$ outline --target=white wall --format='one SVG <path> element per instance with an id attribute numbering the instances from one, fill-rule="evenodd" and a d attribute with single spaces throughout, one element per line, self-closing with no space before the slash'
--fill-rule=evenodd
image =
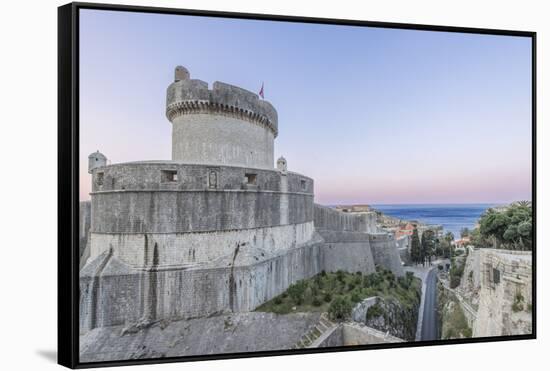
<path id="1" fill-rule="evenodd" d="M 172 136 L 172 159 L 186 163 L 239 166 L 252 168 L 273 169 L 274 165 L 273 153 L 274 135 L 270 129 L 261 125 L 244 120 L 221 115 L 205 114 L 187 114 L 175 117 L 172 122 L 173 127 Z"/>
<path id="2" fill-rule="evenodd" d="M 2 56 L 0 72 L 2 107 L 2 133 L 0 137 L 0 157 L 3 161 L 1 190 L 2 262 L 0 289 L 3 297 L 0 315 L 2 319 L 2 368 L 12 370 L 61 370 L 52 360 L 56 347 L 56 138 L 57 6 L 64 2 L 51 0 L 6 1 L 2 5 L 0 25 Z M 549 189 L 549 167 L 543 173 L 543 157 L 548 163 L 550 146 L 542 147 L 541 142 L 550 143 L 550 126 L 543 125 L 548 109 L 550 83 L 550 25 L 545 1 L 469 0 L 411 0 L 369 2 L 349 0 L 334 2 L 282 0 L 268 2 L 255 0 L 195 0 L 181 1 L 155 0 L 157 6 L 224 10 L 415 23 L 529 30 L 538 30 L 539 101 L 539 189 Z M 148 366 L 147 370 L 275 370 L 296 369 L 334 370 L 346 365 L 368 364 L 370 369 L 389 367 L 406 370 L 475 370 L 479 369 L 518 370 L 539 369 L 550 346 L 550 320 L 539 317 L 539 340 L 531 341 L 460 345 L 278 357 Z M 550 206 L 549 192 L 539 194 L 538 231 L 550 230 L 548 223 Z M 539 233 L 539 264 L 549 264 L 550 254 L 544 247 L 550 245 L 548 234 Z M 548 287 L 550 283 L 550 269 L 538 269 L 539 287 Z M 548 311 L 550 295 L 539 295 L 539 316 Z M 152 5 L 153 1 L 121 1 L 129 4 Z M 128 367 L 123 370 L 146 370 L 141 367 Z"/>
<path id="3" fill-rule="evenodd" d="M 158 245 L 159 261 L 159 266 L 173 266 L 193 264 L 208 264 L 220 259 L 225 263 L 225 259 L 230 260 L 237 244 L 257 249 L 271 255 L 276 255 L 310 241 L 313 235 L 313 222 L 261 228 L 253 228 L 247 229 L 198 233 L 173 233 L 147 234 L 147 241 L 142 234 L 112 234 L 92 233 L 90 237 L 90 248 L 91 260 L 98 256 L 110 247 L 114 248 L 114 255 L 122 261 L 134 267 L 140 267 L 151 263 L 144 262 L 147 244 L 150 250 L 156 244 Z"/>

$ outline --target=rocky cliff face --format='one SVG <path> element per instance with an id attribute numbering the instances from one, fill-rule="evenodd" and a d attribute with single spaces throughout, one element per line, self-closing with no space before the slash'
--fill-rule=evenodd
<path id="1" fill-rule="evenodd" d="M 440 334 L 439 335 L 440 339 L 445 339 L 468 338 L 472 337 L 472 331 L 471 326 L 458 299 L 455 294 L 447 289 L 440 283 L 438 283 L 438 317 Z"/>
<path id="2" fill-rule="evenodd" d="M 532 334 L 532 257 L 531 252 L 525 251 L 482 249 L 480 253 L 481 287 L 478 311 L 473 328 L 473 337 Z"/>
<path id="3" fill-rule="evenodd" d="M 440 303 L 444 304 L 440 309 L 440 315 L 443 319 L 442 328 L 442 338 L 475 337 L 530 334 L 532 331 L 532 259 L 531 252 L 525 251 L 497 250 L 488 248 L 478 249 L 469 248 L 469 252 L 465 262 L 464 270 L 458 286 L 450 293 L 443 293 L 440 298 Z"/>
<path id="4" fill-rule="evenodd" d="M 479 296 L 481 289 L 481 277 L 480 254 L 479 250 L 470 249 L 465 261 L 464 271 L 459 285 L 456 290 L 473 308 L 477 310 L 479 303 Z"/>
<path id="5" fill-rule="evenodd" d="M 416 329 L 418 318 L 420 300 L 420 296 L 417 301 L 413 303 L 405 304 L 394 298 L 378 298 L 376 304 L 370 306 L 367 312 L 365 320 L 366 325 L 380 331 L 387 332 L 393 336 L 403 339 L 411 341 L 415 340 Z"/>
<path id="6" fill-rule="evenodd" d="M 80 362 L 111 361 L 125 359 L 140 359 L 156 357 L 192 356 L 199 355 L 244 352 L 267 351 L 290 349 L 319 321 L 320 313 L 299 313 L 284 315 L 269 313 L 248 312 L 170 322 L 166 321 L 158 321 L 141 328 L 118 326 L 96 328 L 80 337 Z"/>

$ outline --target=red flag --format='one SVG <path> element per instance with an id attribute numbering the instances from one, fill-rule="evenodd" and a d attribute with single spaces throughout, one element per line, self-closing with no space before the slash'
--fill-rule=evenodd
<path id="1" fill-rule="evenodd" d="M 264 98 L 264 84 L 262 81 L 262 86 L 260 92 L 259 90 L 259 95 L 263 100 Z"/>

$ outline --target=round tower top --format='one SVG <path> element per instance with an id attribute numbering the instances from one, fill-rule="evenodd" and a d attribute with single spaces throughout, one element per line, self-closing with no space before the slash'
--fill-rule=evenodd
<path id="1" fill-rule="evenodd" d="M 167 117 L 171 122 L 177 117 L 185 115 L 204 114 L 212 114 L 233 117 L 260 125 L 273 132 L 275 138 L 278 133 L 278 119 L 276 109 L 267 101 L 259 98 L 258 94 L 236 86 L 217 81 L 212 84 L 212 89 L 209 89 L 207 82 L 197 79 L 191 79 L 189 71 L 184 66 L 176 66 L 175 71 L 175 81 L 169 85 L 167 90 L 166 113 Z"/>

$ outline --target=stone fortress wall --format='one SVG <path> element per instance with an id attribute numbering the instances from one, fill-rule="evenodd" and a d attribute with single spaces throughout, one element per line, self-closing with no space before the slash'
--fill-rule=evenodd
<path id="1" fill-rule="evenodd" d="M 331 208 L 315 204 L 314 207 L 314 223 L 316 232 L 323 238 L 322 253 L 321 257 L 324 270 L 331 272 L 340 270 L 353 272 L 360 271 L 364 273 L 371 273 L 375 271 L 375 264 L 369 243 L 367 231 L 376 230 L 376 225 L 369 224 L 369 216 L 365 214 L 349 214 L 338 211 Z"/>
<path id="2" fill-rule="evenodd" d="M 352 272 L 359 271 L 371 273 L 375 271 L 375 266 L 378 265 L 392 271 L 400 277 L 404 274 L 395 238 L 390 234 L 379 230 L 376 224 L 376 212 L 355 212 L 351 213 L 338 211 L 332 208 L 314 204 L 314 220 L 315 230 L 324 238 L 324 265 L 327 271 L 346 270 Z"/>
<path id="3" fill-rule="evenodd" d="M 266 257 L 252 247 L 240 246 L 235 248 L 235 261 L 219 266 L 183 268 L 156 267 L 154 263 L 141 269 L 131 268 L 116 258 L 108 250 L 83 268 L 80 275 L 80 319 L 81 333 L 96 327 L 119 325 L 129 325 L 133 323 L 183 319 L 201 317 L 230 312 L 244 312 L 251 311 L 266 301 L 281 293 L 292 283 L 320 272 L 319 262 L 319 244 L 312 241 L 310 245 L 301 246 L 279 255 Z M 240 258 L 241 247 L 244 256 Z"/>
<path id="4" fill-rule="evenodd" d="M 354 232 L 375 233 L 379 231 L 376 221 L 376 212 L 371 212 L 349 213 L 339 211 L 333 208 L 316 204 L 314 217 L 315 225 L 318 230 L 327 230 L 345 232 Z"/>
<path id="5" fill-rule="evenodd" d="M 460 284 L 457 288 L 453 290 L 447 287 L 457 298 L 472 330 L 473 337 L 499 336 L 532 333 L 532 319 L 530 306 L 532 302 L 532 253 L 528 251 L 520 251 L 486 248 L 479 249 L 469 246 L 464 269 Z"/>
<path id="6" fill-rule="evenodd" d="M 215 83 L 211 91 L 201 80 L 190 80 L 187 70 L 177 67 L 175 81 L 167 90 L 167 115 L 175 127 L 181 125 L 181 133 L 175 129 L 173 137 L 173 161 L 149 161 L 107 165 L 107 158 L 98 152 L 90 155 L 90 172 L 92 176 L 91 208 L 81 211 L 81 221 L 90 220 L 90 229 L 81 231 L 81 237 L 88 236 L 82 263 L 80 274 L 80 333 L 99 327 L 121 325 L 131 326 L 163 320 L 174 320 L 208 316 L 222 313 L 250 311 L 286 290 L 290 284 L 326 270 L 372 273 L 377 265 L 390 269 L 399 275 L 403 274 L 395 240 L 392 235 L 377 232 L 375 213 L 342 213 L 313 203 L 314 184 L 311 178 L 287 171 L 286 159 L 279 159 L 274 170 L 272 141 L 266 144 L 257 138 L 249 138 L 271 155 L 264 156 L 254 152 L 252 157 L 242 156 L 242 148 L 256 148 L 244 142 L 233 142 L 226 131 L 239 138 L 242 128 L 251 131 L 261 128 L 268 137 L 277 135 L 277 115 L 272 106 L 252 93 L 221 83 Z M 204 151 L 186 150 L 188 143 L 215 143 Z M 191 118 L 201 124 L 194 129 L 187 120 Z M 226 153 L 223 146 L 218 146 L 222 141 L 233 148 Z M 225 130 L 208 130 L 222 122 Z M 200 138 L 201 126 L 209 134 Z"/>
<path id="7" fill-rule="evenodd" d="M 410 252 L 411 238 L 409 235 L 404 235 L 396 239 L 398 250 L 401 260 L 404 264 L 411 265 L 412 261 Z"/>
<path id="8" fill-rule="evenodd" d="M 79 268 L 80 270 L 89 257 L 90 256 L 89 247 L 89 232 L 91 224 L 91 201 L 84 201 L 79 203 L 79 253 L 80 263 Z"/>
<path id="9" fill-rule="evenodd" d="M 213 168 L 202 165 L 187 165 L 170 162 L 156 162 L 113 165 L 93 171 L 92 206 L 95 211 L 92 218 L 91 245 L 91 256 L 97 256 L 110 247 L 114 248 L 114 255 L 131 266 L 140 266 L 146 263 L 143 251 L 146 245 L 158 247 L 158 265 L 184 266 L 195 264 L 209 264 L 219 259 L 229 260 L 236 244 L 252 243 L 258 248 L 272 252 L 278 249 L 284 250 L 311 240 L 313 232 L 313 181 L 309 178 L 293 173 L 282 175 L 277 171 L 223 166 Z M 254 185 L 245 181 L 246 175 L 254 177 Z M 280 191 L 284 181 L 286 192 Z"/>
<path id="10" fill-rule="evenodd" d="M 273 250 L 258 248 L 258 241 L 246 240 L 241 232 L 239 243 L 228 242 L 228 235 L 219 236 L 220 232 L 207 232 L 213 236 L 218 236 L 217 245 L 208 240 L 207 247 L 228 245 L 229 256 L 205 263 L 178 267 L 163 263 L 163 250 L 159 246 L 166 248 L 167 244 L 149 245 L 150 234 L 145 233 L 138 237 L 145 244 L 135 248 L 135 256 L 143 256 L 142 266 L 129 264 L 126 255 L 130 249 L 126 243 L 127 235 L 109 235 L 113 241 L 118 241 L 119 245 L 107 244 L 109 249 L 101 252 L 85 266 L 80 275 L 81 298 L 80 307 L 81 331 L 85 332 L 91 328 L 118 325 L 127 325 L 141 321 L 172 320 L 201 317 L 219 313 L 251 311 L 268 300 L 284 292 L 289 285 L 299 280 L 310 277 L 323 271 L 343 271 L 370 273 L 375 272 L 375 263 L 399 275 L 403 273 L 395 246 L 386 244 L 392 239 L 383 238 L 381 247 L 376 241 L 371 249 L 371 236 L 379 238 L 382 234 L 373 235 L 354 231 L 334 231 L 324 230 L 314 234 L 307 242 L 297 243 L 297 238 L 287 250 L 273 244 Z M 316 212 L 324 207 L 315 205 Z M 343 218 L 350 218 L 347 214 L 341 213 Z M 200 242 L 197 246 L 206 247 Z M 173 263 L 173 259 L 165 263 Z"/>
<path id="11" fill-rule="evenodd" d="M 479 269 L 480 273 L 479 280 L 480 286 L 479 305 L 473 328 L 473 337 L 527 334 L 532 333 L 532 315 L 530 307 L 532 303 L 532 251 L 519 251 L 488 249 L 479 249 Z M 517 306 L 514 309 L 514 302 Z"/>
<path id="12" fill-rule="evenodd" d="M 369 241 L 375 263 L 380 266 L 390 270 L 399 277 L 405 275 L 400 256 L 400 255 L 397 249 L 397 243 L 393 235 L 389 233 L 378 233 L 376 234 L 369 234 Z"/>
<path id="13" fill-rule="evenodd" d="M 316 340 L 309 348 L 320 348 L 329 347 L 348 346 L 370 344 L 393 343 L 403 342 L 404 340 L 367 326 L 351 322 L 339 324 Z"/>

